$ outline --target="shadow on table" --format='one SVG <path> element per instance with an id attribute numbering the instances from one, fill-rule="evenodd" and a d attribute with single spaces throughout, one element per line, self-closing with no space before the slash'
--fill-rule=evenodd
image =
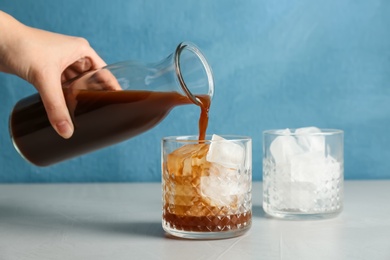
<path id="1" fill-rule="evenodd" d="M 263 209 L 262 205 L 253 205 L 252 207 L 252 211 L 253 217 L 262 218 L 268 218 L 268 216 L 264 210 Z"/>
<path id="2" fill-rule="evenodd" d="M 92 233 L 95 235 L 116 235 L 128 236 L 132 235 L 154 237 L 164 237 L 165 235 L 160 221 L 123 221 L 123 215 L 119 221 L 116 216 L 79 216 L 66 215 L 64 211 L 60 212 L 52 211 L 49 209 L 37 208 L 27 205 L 20 206 L 9 204 L 0 204 L 0 222 L 3 228 L 22 228 L 26 231 L 32 233 L 41 233 L 52 232 L 58 230 L 67 230 L 68 233 L 81 234 Z"/>
<path id="3" fill-rule="evenodd" d="M 165 234 L 162 228 L 161 222 L 143 222 L 139 221 L 139 222 L 130 221 L 121 223 L 120 222 L 104 223 L 90 223 L 88 224 L 96 230 L 94 231 L 100 231 L 106 233 L 119 234 L 126 235 L 130 234 L 139 236 L 158 237 L 164 237 Z"/>
<path id="4" fill-rule="evenodd" d="M 135 235 L 139 236 L 156 237 L 162 238 L 167 236 L 163 230 L 161 221 L 139 220 L 133 220 L 129 217 L 122 215 L 111 215 L 100 212 L 95 215 L 90 213 L 78 215 L 71 214 L 64 209 L 59 211 L 49 207 L 35 206 L 23 203 L 9 203 L 0 203 L 0 222 L 3 228 L 5 225 L 11 228 L 19 228 L 23 227 L 30 232 L 42 233 L 43 232 L 52 232 L 56 230 L 66 230 L 70 233 L 79 234 L 92 233 L 96 235 L 102 234 L 103 235 L 126 236 Z M 253 205 L 252 212 L 254 218 L 268 218 L 261 205 Z"/>

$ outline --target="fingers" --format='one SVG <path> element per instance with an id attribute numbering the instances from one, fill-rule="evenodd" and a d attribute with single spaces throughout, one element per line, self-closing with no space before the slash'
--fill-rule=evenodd
<path id="1" fill-rule="evenodd" d="M 62 83 L 76 77 L 85 72 L 105 66 L 106 64 L 96 53 L 94 50 L 90 48 L 85 57 L 79 59 L 67 67 L 62 73 L 59 79 L 53 78 L 49 80 L 41 80 L 36 82 L 36 87 L 40 93 L 46 111 L 50 122 L 52 126 L 59 135 L 66 139 L 70 138 L 73 134 L 74 128 L 66 103 L 62 89 Z"/>
<path id="2" fill-rule="evenodd" d="M 118 82 L 116 78 L 109 70 L 105 69 L 101 69 L 101 70 L 95 72 L 93 76 L 89 79 L 88 84 L 88 89 L 103 90 L 121 90 L 120 84 Z"/>
<path id="3" fill-rule="evenodd" d="M 34 69 L 34 76 L 30 79 L 32 84 L 36 87 L 42 99 L 49 121 L 56 132 L 61 136 L 66 139 L 70 138 L 73 134 L 74 128 L 65 99 L 62 87 L 62 83 L 74 78 L 85 72 L 103 67 L 106 65 L 106 64 L 89 45 L 89 44 L 85 39 L 57 35 L 57 37 L 61 38 L 60 45 L 66 52 L 62 52 L 61 55 L 50 57 L 52 63 L 46 63 L 49 64 L 56 64 L 59 66 L 51 66 L 53 71 L 46 71 L 44 66 Z M 54 36 L 49 38 L 53 40 Z M 55 46 L 59 46 L 58 44 L 54 44 Z"/>
<path id="4" fill-rule="evenodd" d="M 90 57 L 85 57 L 81 58 L 72 64 L 67 67 L 63 72 L 61 76 L 61 82 L 63 83 L 72 79 L 84 73 L 94 69 L 98 69 L 103 67 L 107 64 L 92 50 L 91 49 L 92 54 L 90 54 L 94 57 L 94 61 L 92 61 Z"/>
<path id="5" fill-rule="evenodd" d="M 92 68 L 92 61 L 90 60 L 91 59 L 86 57 L 78 60 L 66 68 L 63 72 L 61 78 L 61 82 L 63 83 L 72 79 L 84 73 L 85 72 L 90 71 Z"/>
<path id="6" fill-rule="evenodd" d="M 107 65 L 99 55 L 92 49 L 91 48 L 91 52 L 89 56 L 91 63 L 91 69 L 98 69 L 103 67 Z"/>
<path id="7" fill-rule="evenodd" d="M 89 71 L 91 68 L 92 70 L 92 62 L 89 57 L 86 57 L 82 58 L 73 63 L 70 67 L 76 72 L 80 74 L 84 72 Z"/>
<path id="8" fill-rule="evenodd" d="M 61 136 L 66 139 L 70 138 L 73 134 L 74 130 L 74 127 L 67 108 L 64 96 L 59 78 L 53 77 L 49 79 L 42 80 L 36 83 L 36 87 L 40 93 L 41 98 L 47 113 L 48 118 L 51 124 L 57 133 Z"/>
<path id="9" fill-rule="evenodd" d="M 88 82 L 87 89 L 92 90 L 120 90 L 122 89 L 115 76 L 107 69 L 103 68 L 106 64 L 96 53 L 94 50 L 90 49 L 89 57 L 85 57 L 80 59 L 76 62 L 71 65 L 63 72 L 63 76 L 67 81 L 81 74 L 91 70 L 98 69 L 93 75 Z"/>

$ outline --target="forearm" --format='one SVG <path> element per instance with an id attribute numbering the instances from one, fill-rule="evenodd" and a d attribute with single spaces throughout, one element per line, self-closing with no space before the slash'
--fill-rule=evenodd
<path id="1" fill-rule="evenodd" d="M 0 10 L 0 71 L 10 73 L 14 73 L 12 66 L 12 58 L 14 55 L 18 55 L 18 53 L 15 53 L 19 44 L 22 39 L 22 36 L 27 27 L 25 26 L 14 18 L 6 13 Z"/>

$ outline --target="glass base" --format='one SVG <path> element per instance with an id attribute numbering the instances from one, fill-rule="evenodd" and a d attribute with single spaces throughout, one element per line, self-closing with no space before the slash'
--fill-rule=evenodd
<path id="1" fill-rule="evenodd" d="M 286 209 L 276 210 L 266 206 L 263 206 L 264 211 L 269 215 L 276 218 L 290 220 L 315 220 L 332 218 L 337 216 L 341 213 L 342 209 L 342 208 L 336 210 L 336 211 L 314 212 L 306 212 L 295 209 Z"/>
<path id="2" fill-rule="evenodd" d="M 243 235 L 245 233 L 249 230 L 250 226 L 251 225 L 249 225 L 245 227 L 245 228 L 227 231 L 215 232 L 201 232 L 187 231 L 172 229 L 163 226 L 164 231 L 169 235 L 178 238 L 197 240 L 205 240 L 224 239 L 231 238 Z"/>

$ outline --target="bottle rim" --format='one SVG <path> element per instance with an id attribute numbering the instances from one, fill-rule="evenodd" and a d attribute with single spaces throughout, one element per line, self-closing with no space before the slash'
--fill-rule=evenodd
<path id="1" fill-rule="evenodd" d="M 181 42 L 177 47 L 175 53 L 175 58 L 174 58 L 176 74 L 180 84 L 183 90 L 193 103 L 199 106 L 203 105 L 202 104 L 201 100 L 195 96 L 187 86 L 184 79 L 181 71 L 180 62 L 180 58 L 181 54 L 184 50 L 188 50 L 197 56 L 202 64 L 206 73 L 208 85 L 209 89 L 207 95 L 212 99 L 214 92 L 214 83 L 212 71 L 205 57 L 198 47 L 194 44 L 190 42 Z"/>

